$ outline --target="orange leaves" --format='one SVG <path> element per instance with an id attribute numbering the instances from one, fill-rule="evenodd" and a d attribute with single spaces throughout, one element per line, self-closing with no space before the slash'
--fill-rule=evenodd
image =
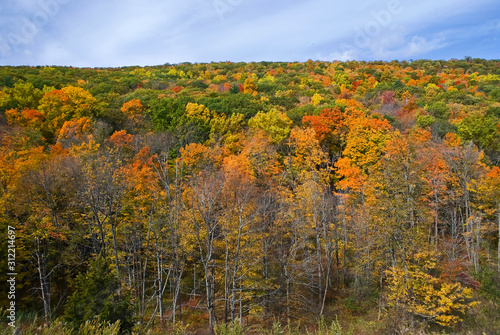
<path id="1" fill-rule="evenodd" d="M 360 168 L 354 165 L 350 159 L 346 157 L 342 157 L 334 164 L 337 169 L 337 175 L 341 178 L 338 184 L 341 189 L 346 190 L 350 190 L 354 192 L 360 192 L 362 188 L 363 183 L 365 182 L 366 178 L 361 172 Z"/>
<path id="2" fill-rule="evenodd" d="M 111 135 L 110 140 L 114 145 L 120 148 L 131 148 L 131 144 L 134 138 L 134 136 L 130 134 L 127 134 L 125 130 L 120 130 L 122 131 L 116 131 Z"/>
<path id="3" fill-rule="evenodd" d="M 46 93 L 43 97 L 43 102 L 46 103 L 60 104 L 64 104 L 69 102 L 69 96 L 62 90 L 53 90 L 53 91 Z"/>
<path id="4" fill-rule="evenodd" d="M 478 194 L 479 198 L 482 200 L 481 203 L 482 206 L 486 205 L 489 203 L 494 205 L 495 207 L 500 205 L 500 167 L 494 166 L 478 181 L 474 183 L 474 189 Z M 499 211 L 498 216 L 500 221 L 500 206 L 498 211 Z"/>
<path id="5" fill-rule="evenodd" d="M 72 120 L 64 122 L 64 123 L 59 132 L 58 140 L 60 141 L 66 139 L 71 139 L 84 140 L 83 136 L 89 134 L 92 129 L 92 121 L 86 117 L 81 118 Z"/>
<path id="6" fill-rule="evenodd" d="M 183 163 L 189 166 L 195 167 L 195 166 L 203 163 L 210 159 L 211 155 L 211 150 L 207 147 L 201 144 L 192 143 L 180 149 L 180 157 Z"/>
<path id="7" fill-rule="evenodd" d="M 311 171 L 315 171 L 317 167 L 326 162 L 327 155 L 321 148 L 312 128 L 300 129 L 302 128 L 295 128 L 291 131 L 289 143 L 293 151 L 293 154 L 291 158 L 292 162 L 292 166 L 297 174 L 306 173 Z"/>
<path id="8" fill-rule="evenodd" d="M 303 116 L 302 122 L 307 125 L 310 125 L 315 131 L 317 137 L 320 142 L 328 138 L 337 137 L 340 135 L 340 130 L 344 125 L 344 118 L 342 113 L 338 107 L 332 109 L 324 108 L 319 116 L 313 115 L 307 115 Z"/>
<path id="9" fill-rule="evenodd" d="M 10 125 L 17 125 L 23 127 L 29 127 L 33 129 L 40 129 L 43 122 L 45 118 L 43 114 L 36 110 L 32 109 L 25 109 L 21 111 L 17 109 L 9 109 L 5 113 L 7 120 Z"/>
<path id="10" fill-rule="evenodd" d="M 499 185 L 500 183 L 500 169 L 498 166 L 494 166 L 487 174 L 487 178 L 491 178 L 491 179 L 496 181 Z"/>
<path id="11" fill-rule="evenodd" d="M 172 88 L 172 91 L 177 94 L 178 93 L 184 88 L 181 86 L 176 86 Z"/>
<path id="12" fill-rule="evenodd" d="M 231 84 L 226 82 L 225 84 L 224 82 L 223 88 L 224 86 L 224 91 L 227 92 L 232 88 L 232 85 Z"/>
<path id="13" fill-rule="evenodd" d="M 55 145 L 50 146 L 50 151 L 52 155 L 57 156 L 65 156 L 69 154 L 69 151 L 63 148 L 63 147 L 60 143 L 56 143 Z"/>
<path id="14" fill-rule="evenodd" d="M 254 179 L 255 177 L 252 170 L 251 163 L 249 160 L 248 156 L 243 153 L 239 155 L 231 155 L 224 158 L 223 163 L 223 168 L 226 176 L 226 180 Z"/>
<path id="15" fill-rule="evenodd" d="M 159 186 L 156 174 L 151 164 L 150 164 L 152 157 L 151 151 L 149 147 L 145 146 L 137 153 L 131 163 L 124 167 L 124 174 L 128 180 L 133 192 L 131 200 L 135 202 L 141 202 L 143 205 L 150 202 L 152 197 L 159 192 Z"/>
<path id="16" fill-rule="evenodd" d="M 123 104 L 121 108 L 121 110 L 127 117 L 130 120 L 136 125 L 138 125 L 142 123 L 144 119 L 144 113 L 145 109 L 140 100 L 136 99 L 133 99 Z"/>
<path id="17" fill-rule="evenodd" d="M 278 160 L 278 156 L 274 147 L 270 145 L 270 142 L 263 132 L 258 132 L 244 141 L 244 146 L 242 150 L 242 154 L 249 158 L 248 159 L 250 163 L 253 175 L 261 181 L 266 180 L 281 173 L 281 168 Z"/>
<path id="18" fill-rule="evenodd" d="M 458 147 L 462 144 L 461 143 L 460 139 L 457 134 L 453 133 L 447 133 L 445 139 L 444 143 L 449 147 Z"/>

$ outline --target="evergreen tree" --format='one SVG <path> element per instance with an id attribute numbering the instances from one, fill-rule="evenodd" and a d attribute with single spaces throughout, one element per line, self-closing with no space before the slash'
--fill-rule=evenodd
<path id="1" fill-rule="evenodd" d="M 119 292 L 120 284 L 115 274 L 111 271 L 110 262 L 100 255 L 95 260 L 91 262 L 88 270 L 84 273 L 80 273 L 76 278 L 73 284 L 74 290 L 73 294 L 69 297 L 66 306 L 65 317 L 68 322 L 72 323 L 77 327 L 87 321 L 99 316 L 101 320 L 109 321 L 113 323 L 120 320 L 121 326 L 121 331 L 125 331 L 130 330 L 133 324 L 132 307 L 129 296 L 120 296 Z"/>

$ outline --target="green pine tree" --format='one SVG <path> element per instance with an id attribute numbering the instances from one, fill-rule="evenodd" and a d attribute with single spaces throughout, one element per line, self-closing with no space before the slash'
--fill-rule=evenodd
<path id="1" fill-rule="evenodd" d="M 68 299 L 65 309 L 65 319 L 77 327 L 89 320 L 91 320 L 98 316 L 102 320 L 109 321 L 113 323 L 120 320 L 121 326 L 121 331 L 126 331 L 131 329 L 133 325 L 133 312 L 129 296 L 119 296 L 120 284 L 116 276 L 112 271 L 110 266 L 110 262 L 99 255 L 95 260 L 90 263 L 90 268 L 84 273 L 80 273 L 76 278 L 73 283 L 74 292 Z"/>

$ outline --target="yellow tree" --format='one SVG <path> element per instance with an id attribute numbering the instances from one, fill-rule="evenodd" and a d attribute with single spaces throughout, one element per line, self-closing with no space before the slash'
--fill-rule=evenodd
<path id="1" fill-rule="evenodd" d="M 218 156 L 216 152 L 202 145 L 192 144 L 183 149 L 181 153 L 186 169 L 189 174 L 183 194 L 184 219 L 190 223 L 191 229 L 190 237 L 197 248 L 199 259 L 203 267 L 206 298 L 205 301 L 209 316 L 209 326 L 212 333 L 217 320 L 216 315 L 216 264 L 218 248 L 221 236 L 222 194 L 225 182 L 224 175 L 217 164 Z"/>
<path id="2" fill-rule="evenodd" d="M 243 87 L 244 94 L 245 93 L 251 94 L 253 95 L 257 95 L 258 86 L 255 84 L 253 78 L 249 77 L 245 80 Z"/>
<path id="3" fill-rule="evenodd" d="M 413 255 L 406 260 L 406 266 L 393 266 L 387 271 L 389 292 L 388 297 L 390 306 L 414 316 L 421 318 L 426 322 L 431 322 L 436 323 L 442 326 L 451 326 L 462 321 L 462 317 L 466 311 L 479 303 L 472 300 L 472 288 L 463 287 L 460 283 L 450 281 L 436 276 L 437 268 L 437 260 L 433 253 L 420 252 Z"/>
<path id="4" fill-rule="evenodd" d="M 288 118 L 286 114 L 277 110 L 273 108 L 268 113 L 260 112 L 258 113 L 248 121 L 249 128 L 264 130 L 268 134 L 271 143 L 275 144 L 279 143 L 288 137 L 290 133 L 291 127 L 293 122 Z"/>
<path id="5" fill-rule="evenodd" d="M 370 218 L 373 223 L 373 232 L 376 243 L 372 259 L 377 261 L 378 268 L 382 269 L 390 264 L 393 266 L 404 265 L 407 256 L 414 251 L 425 247 L 425 235 L 428 231 L 430 219 L 428 214 L 426 196 L 428 191 L 427 185 L 421 177 L 424 173 L 425 167 L 420 158 L 420 151 L 424 142 L 431 136 L 427 132 L 423 134 L 418 131 L 405 135 L 396 132 L 387 144 L 384 155 L 377 165 L 377 171 L 368 178 L 369 187 L 367 201 L 370 211 Z M 392 255 L 388 260 L 387 255 Z"/>
<path id="6" fill-rule="evenodd" d="M 224 238 L 224 256 L 225 318 L 226 323 L 230 314 L 232 328 L 239 312 L 239 319 L 241 324 L 243 313 L 243 306 L 251 312 L 255 304 L 251 301 L 256 283 L 258 266 L 261 262 L 261 256 L 258 251 L 262 243 L 260 233 L 261 227 L 257 225 L 260 207 L 257 195 L 256 180 L 248 155 L 248 151 L 244 151 L 237 155 L 231 155 L 224 158 L 222 166 L 225 183 L 222 194 L 224 200 L 223 211 L 221 217 L 221 232 Z"/>
<path id="7" fill-rule="evenodd" d="M 338 255 L 338 247 L 337 224 L 335 216 L 336 207 L 333 201 L 333 193 L 329 186 L 331 169 L 327 154 L 321 149 L 320 144 L 313 129 L 309 128 L 304 129 L 294 128 L 290 136 L 290 143 L 292 154 L 290 158 L 291 163 L 287 164 L 292 175 L 296 175 L 296 184 L 294 188 L 294 202 L 296 215 L 303 218 L 304 231 L 307 237 L 316 242 L 305 249 L 311 254 L 303 260 L 311 268 L 315 268 L 314 275 L 309 276 L 308 281 L 309 290 L 317 286 L 317 299 L 315 303 L 319 308 L 319 314 L 322 315 L 331 278 L 331 268 L 334 253 Z"/>
<path id="8" fill-rule="evenodd" d="M 346 138 L 346 143 L 342 158 L 335 162 L 336 173 L 339 179 L 338 185 L 344 194 L 342 207 L 344 237 L 343 246 L 353 245 L 354 258 L 358 260 L 354 265 L 355 273 L 355 279 L 357 287 L 362 276 L 367 280 L 370 276 L 370 270 L 373 260 L 370 253 L 373 244 L 370 223 L 369 212 L 367 208 L 367 201 L 368 191 L 367 178 L 378 170 L 377 165 L 383 155 L 384 150 L 391 136 L 391 126 L 386 120 L 382 120 L 360 116 L 357 108 L 351 108 L 346 121 L 349 128 Z M 347 257 L 348 250 L 344 250 L 343 256 Z M 347 240 L 352 238 L 354 243 Z"/>
<path id="9" fill-rule="evenodd" d="M 45 94 L 41 100 L 38 109 L 44 116 L 47 121 L 45 125 L 46 130 L 54 134 L 61 128 L 65 121 L 69 121 L 75 118 L 80 118 L 84 117 L 91 118 L 95 117 L 99 112 L 101 108 L 101 104 L 87 91 L 79 87 L 68 86 L 63 88 L 60 90 L 54 90 Z"/>
<path id="10" fill-rule="evenodd" d="M 451 258 L 455 260 L 458 256 L 459 241 L 463 238 L 465 241 L 467 256 L 474 266 L 476 271 L 479 270 L 479 250 L 481 243 L 481 219 L 479 213 L 472 208 L 471 185 L 474 180 L 479 180 L 484 171 L 484 166 L 481 162 L 484 156 L 482 151 L 479 151 L 472 142 L 462 144 L 459 138 L 454 134 L 448 134 L 444 143 L 445 144 L 444 157 L 450 170 L 450 200 L 454 201 L 454 219 L 452 223 L 451 231 L 452 235 Z"/>
<path id="11" fill-rule="evenodd" d="M 500 167 L 494 166 L 481 178 L 472 184 L 472 189 L 477 195 L 479 208 L 483 210 L 488 215 L 492 215 L 496 212 L 497 217 L 498 239 L 497 258 L 498 256 L 498 272 L 500 277 Z"/>

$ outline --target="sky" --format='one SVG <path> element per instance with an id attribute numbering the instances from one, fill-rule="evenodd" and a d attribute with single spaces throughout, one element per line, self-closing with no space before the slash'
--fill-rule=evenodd
<path id="1" fill-rule="evenodd" d="M 384 0 L 380 1 L 298 0 L 43 0 L 0 0 L 0 65 L 54 65 L 84 67 L 110 67 L 227 61 L 237 62 L 322 60 L 327 61 L 366 60 L 461 59 L 467 56 L 475 58 L 500 59 L 500 0 Z"/>

